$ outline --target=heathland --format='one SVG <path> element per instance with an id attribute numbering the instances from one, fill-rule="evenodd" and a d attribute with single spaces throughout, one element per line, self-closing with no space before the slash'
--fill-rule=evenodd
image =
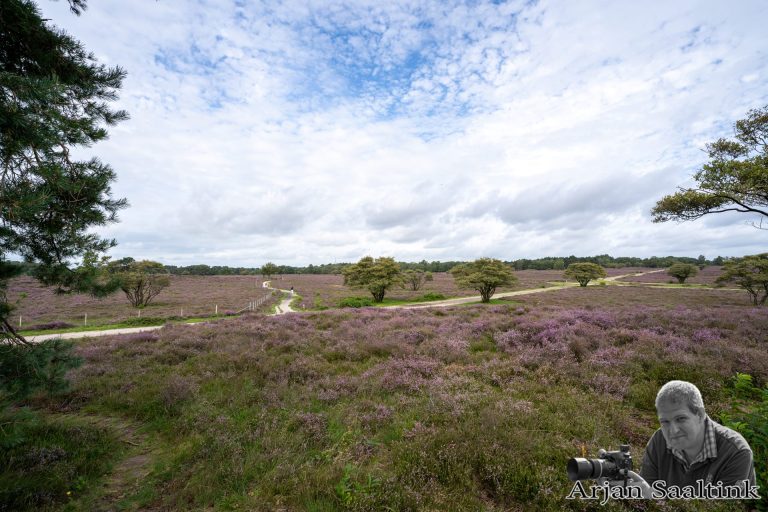
<path id="1" fill-rule="evenodd" d="M 44 286 L 31 277 L 23 276 L 10 281 L 8 297 L 11 303 L 15 303 L 14 324 L 24 330 L 66 325 L 81 326 L 86 322 L 90 325 L 115 324 L 142 317 L 148 318 L 206 317 L 240 312 L 254 302 L 270 294 L 262 287 L 263 279 L 259 276 L 214 276 L 172 275 L 170 287 L 162 291 L 150 305 L 140 310 L 132 307 L 123 294 L 119 292 L 105 298 L 96 298 L 80 294 L 56 294 L 54 288 Z M 343 277 L 339 275 L 288 274 L 275 276 L 272 280 L 274 287 L 286 289 L 293 287 L 299 295 L 294 305 L 298 309 L 313 309 L 336 308 L 344 298 L 367 295 L 365 291 L 353 290 L 343 285 Z M 434 280 L 426 282 L 419 291 L 394 288 L 387 295 L 387 304 L 419 300 L 426 296 L 460 297 L 477 295 L 473 290 L 458 288 L 449 273 L 434 273 Z M 498 288 L 498 292 L 547 287 L 562 283 L 564 272 L 556 270 L 524 270 L 515 272 L 518 281 L 512 286 Z M 670 283 L 674 280 L 664 273 L 646 273 L 635 278 L 632 274 L 657 270 L 631 267 L 607 269 L 608 276 L 627 275 L 618 282 Z M 694 284 L 713 285 L 721 267 L 711 266 L 687 282 Z"/>
<path id="2" fill-rule="evenodd" d="M 565 498 L 571 487 L 564 470 L 568 458 L 629 443 L 638 466 L 646 441 L 658 425 L 653 402 L 657 388 L 669 379 L 687 379 L 702 388 L 711 418 L 726 422 L 745 420 L 758 404 L 758 389 L 768 381 L 768 316 L 740 290 L 711 288 L 716 271 L 699 273 L 692 286 L 664 286 L 668 277 L 654 277 L 655 287 L 635 284 L 576 287 L 475 305 L 413 310 L 378 308 L 312 310 L 332 306 L 349 293 L 337 276 L 287 276 L 274 282 L 281 288 L 294 287 L 307 311 L 277 317 L 253 312 L 196 326 L 169 325 L 155 332 L 81 340 L 75 347 L 84 364 L 70 373 L 71 388 L 61 395 L 28 399 L 27 441 L 14 448 L 2 475 L 0 502 L 11 509 L 60 510 L 592 510 L 597 505 Z M 231 302 L 224 301 L 229 280 L 204 277 L 197 292 L 175 291 L 210 314 L 214 303 L 233 310 L 261 289 L 253 277 L 232 277 L 232 283 L 246 283 Z M 682 501 L 662 503 L 609 502 L 605 510 L 745 510 L 743 503 Z M 460 295 L 442 275 L 418 292 L 393 291 L 393 300 L 412 299 L 427 293 Z M 517 288 L 543 287 L 561 278 L 561 272 L 519 271 Z M 39 321 L 54 321 L 49 308 L 37 307 L 37 291 L 21 280 L 28 296 L 18 305 L 22 315 L 44 309 Z M 171 295 L 178 280 L 152 306 L 173 315 L 183 299 Z"/>

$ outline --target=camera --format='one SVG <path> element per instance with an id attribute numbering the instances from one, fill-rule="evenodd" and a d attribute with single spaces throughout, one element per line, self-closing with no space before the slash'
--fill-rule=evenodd
<path id="1" fill-rule="evenodd" d="M 568 461 L 567 468 L 568 477 L 572 481 L 595 479 L 603 477 L 612 480 L 624 480 L 626 485 L 628 472 L 632 470 L 632 459 L 629 445 L 620 445 L 619 451 L 611 451 L 599 450 L 597 459 L 572 458 Z"/>

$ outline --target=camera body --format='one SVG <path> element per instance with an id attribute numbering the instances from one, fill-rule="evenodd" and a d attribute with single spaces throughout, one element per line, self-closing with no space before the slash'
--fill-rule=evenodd
<path id="1" fill-rule="evenodd" d="M 567 470 L 568 476 L 571 481 L 605 478 L 612 480 L 624 480 L 626 484 L 628 476 L 628 472 L 632 470 L 633 466 L 632 458 L 629 445 L 620 445 L 619 451 L 606 451 L 602 449 L 598 452 L 598 459 L 573 458 L 568 461 Z"/>

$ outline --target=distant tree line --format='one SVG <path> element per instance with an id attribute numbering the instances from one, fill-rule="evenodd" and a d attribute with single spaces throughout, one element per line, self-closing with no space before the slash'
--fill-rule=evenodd
<path id="1" fill-rule="evenodd" d="M 575 256 L 559 257 L 547 257 L 535 259 L 519 259 L 504 262 L 517 270 L 564 270 L 574 263 L 592 263 L 608 268 L 640 267 L 655 268 L 667 268 L 676 263 L 684 263 L 702 267 L 708 265 L 720 266 L 732 258 L 718 256 L 710 261 L 702 254 L 698 258 L 669 256 L 663 257 L 652 256 L 648 258 L 628 257 L 614 257 L 605 254 L 596 256 L 580 257 Z M 262 275 L 262 267 L 247 267 L 211 266 L 203 264 L 185 266 L 164 265 L 165 271 L 173 275 Z M 272 275 L 303 274 L 340 274 L 352 263 L 328 263 L 319 265 L 311 264 L 304 266 L 274 265 Z M 402 270 L 418 270 L 426 272 L 448 272 L 456 266 L 467 262 L 459 261 L 430 261 L 422 260 L 418 262 L 397 262 Z M 30 263 L 9 262 L 20 266 L 25 274 L 33 274 L 35 265 Z"/>
<path id="2" fill-rule="evenodd" d="M 238 267 L 220 266 L 211 266 L 203 264 L 196 264 L 198 265 L 183 266 L 165 265 L 164 267 L 167 272 L 173 275 L 257 275 L 261 273 L 259 268 Z"/>
<path id="3" fill-rule="evenodd" d="M 696 265 L 700 267 L 708 265 L 723 265 L 727 258 L 719 256 L 710 261 L 702 254 L 698 258 L 669 256 L 663 257 L 652 256 L 648 258 L 628 257 L 614 257 L 605 254 L 596 256 L 582 257 L 572 256 L 562 257 L 550 257 L 535 259 L 520 259 L 509 262 L 516 270 L 564 270 L 570 265 L 576 263 L 593 263 L 608 268 L 642 267 L 655 268 L 666 268 L 676 263 L 684 263 Z"/>

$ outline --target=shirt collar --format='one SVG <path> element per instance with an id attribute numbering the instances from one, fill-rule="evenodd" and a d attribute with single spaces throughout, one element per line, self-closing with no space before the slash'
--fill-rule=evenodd
<path id="1" fill-rule="evenodd" d="M 709 417 L 705 417 L 704 443 L 703 448 L 696 459 L 688 463 L 682 451 L 676 449 L 670 448 L 673 455 L 683 466 L 684 470 L 688 471 L 690 467 L 699 462 L 705 461 L 705 460 L 717 457 L 717 451 L 716 436 Z"/>

